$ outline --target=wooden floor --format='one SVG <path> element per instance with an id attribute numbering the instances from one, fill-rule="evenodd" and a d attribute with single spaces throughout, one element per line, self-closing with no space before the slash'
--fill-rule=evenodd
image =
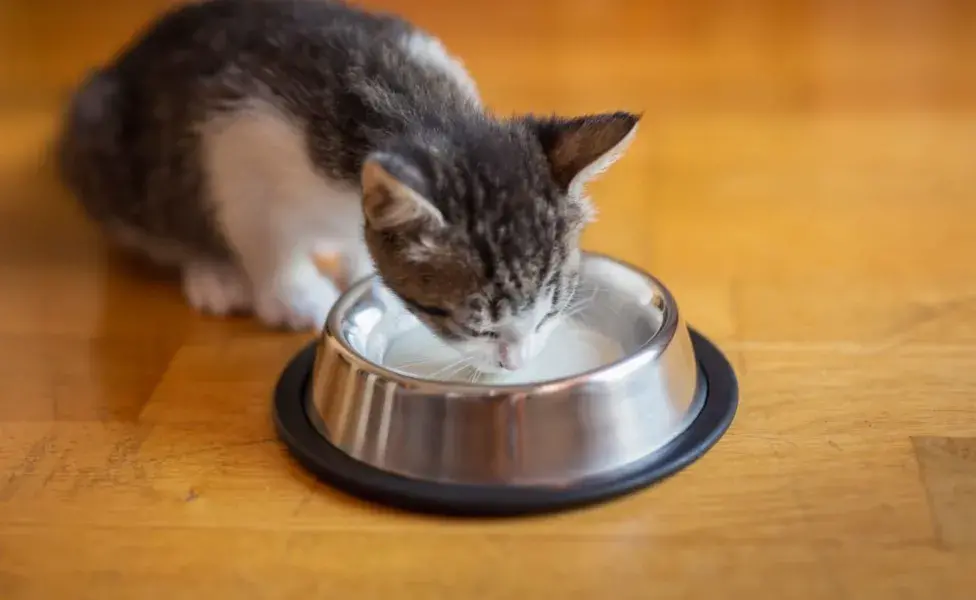
<path id="1" fill-rule="evenodd" d="M 741 377 L 741 409 L 729 434 L 702 460 L 664 484 L 612 504 L 564 515 L 513 522 L 449 522 L 397 513 L 352 500 L 315 483 L 288 459 L 269 424 L 270 392 L 283 363 L 310 337 L 269 333 L 246 319 L 224 322 L 191 314 L 171 277 L 147 271 L 109 253 L 42 163 L 59 104 L 82 71 L 107 56 L 166 1 L 3 0 L 0 14 L 0 599 L 190 599 L 609 598 L 972 599 L 976 585 L 976 3 L 932 0 L 719 3 L 634 0 L 498 1 L 493 6 L 429 0 L 373 0 L 371 5 L 400 10 L 439 34 L 467 63 L 496 109 L 575 112 L 621 108 L 646 111 L 640 137 L 630 153 L 592 189 L 603 217 L 589 232 L 586 245 L 650 268 L 672 288 L 689 320 L 726 350 Z"/>

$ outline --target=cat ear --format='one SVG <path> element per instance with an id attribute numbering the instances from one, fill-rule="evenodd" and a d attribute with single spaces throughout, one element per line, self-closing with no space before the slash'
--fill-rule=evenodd
<path id="1" fill-rule="evenodd" d="M 616 112 L 565 119 L 556 117 L 542 120 L 533 120 L 535 132 L 549 160 L 553 176 L 557 184 L 568 191 L 577 191 L 586 183 L 602 173 L 621 157 L 635 136 L 640 115 L 626 112 Z"/>
<path id="2" fill-rule="evenodd" d="M 363 166 L 361 176 L 364 215 L 368 226 L 377 231 L 387 231 L 421 225 L 439 227 L 444 225 L 444 218 L 438 209 L 419 191 L 425 188 L 423 177 L 419 170 L 398 157 L 387 153 L 374 153 L 368 157 Z"/>

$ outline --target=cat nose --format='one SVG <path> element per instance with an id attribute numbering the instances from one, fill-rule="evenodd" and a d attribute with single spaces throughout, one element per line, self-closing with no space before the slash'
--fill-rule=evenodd
<path id="1" fill-rule="evenodd" d="M 500 364 L 503 368 L 514 371 L 524 366 L 526 361 L 525 344 L 514 344 L 506 342 L 502 342 L 499 346 L 499 358 Z"/>

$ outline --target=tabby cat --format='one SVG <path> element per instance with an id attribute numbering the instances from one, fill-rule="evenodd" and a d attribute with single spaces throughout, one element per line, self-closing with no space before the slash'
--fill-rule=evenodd
<path id="1" fill-rule="evenodd" d="M 436 38 L 396 16 L 372 13 L 328 0 L 215 0 L 181 5 L 164 14 L 108 64 L 90 74 L 72 98 L 58 145 L 60 170 L 66 184 L 110 239 L 181 270 L 185 298 L 197 310 L 213 314 L 252 313 L 269 326 L 302 329 L 321 327 L 340 290 L 312 261 L 316 251 L 341 255 L 353 279 L 375 272 L 423 323 L 486 370 L 516 369 L 536 354 L 578 286 L 579 237 L 594 213 L 583 186 L 618 158 L 634 136 L 640 116 L 624 112 L 569 117 L 493 116 L 484 106 L 472 77 Z"/>

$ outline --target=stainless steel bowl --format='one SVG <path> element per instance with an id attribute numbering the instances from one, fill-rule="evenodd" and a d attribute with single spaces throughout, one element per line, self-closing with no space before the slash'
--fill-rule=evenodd
<path id="1" fill-rule="evenodd" d="M 431 483 L 485 486 L 567 488 L 602 479 L 620 478 L 643 468 L 690 426 L 702 410 L 706 388 L 688 329 L 670 292 L 655 278 L 627 264 L 599 254 L 585 254 L 581 268 L 581 284 L 602 294 L 579 318 L 624 346 L 625 357 L 613 363 L 564 378 L 518 385 L 471 384 L 421 379 L 383 365 L 386 352 L 401 329 L 390 323 L 401 323 L 402 307 L 374 277 L 357 283 L 335 304 L 318 344 L 305 409 L 311 424 L 322 438 L 353 460 L 389 474 Z"/>

